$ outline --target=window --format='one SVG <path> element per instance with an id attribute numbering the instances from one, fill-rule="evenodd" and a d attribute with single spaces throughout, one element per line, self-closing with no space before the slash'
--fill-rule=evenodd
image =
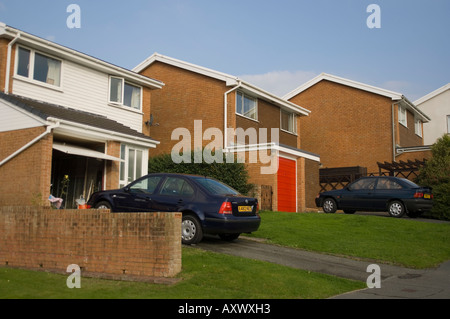
<path id="1" fill-rule="evenodd" d="M 417 119 L 415 119 L 415 134 L 421 137 L 422 137 L 422 121 Z"/>
<path id="2" fill-rule="evenodd" d="M 406 108 L 399 106 L 398 109 L 398 122 L 407 127 L 407 113 Z"/>
<path id="3" fill-rule="evenodd" d="M 447 115 L 447 133 L 450 134 L 450 115 Z"/>
<path id="4" fill-rule="evenodd" d="M 61 67 L 62 63 L 61 61 L 31 50 L 19 47 L 17 55 L 17 61 L 16 74 L 26 78 L 59 87 L 61 83 Z"/>
<path id="5" fill-rule="evenodd" d="M 281 129 L 292 133 L 296 133 L 296 116 L 294 113 L 283 111 L 285 110 L 281 110 Z"/>
<path id="6" fill-rule="evenodd" d="M 377 186 L 377 190 L 395 190 L 402 189 L 403 187 L 395 181 L 387 178 L 380 178 L 378 181 Z"/>
<path id="7" fill-rule="evenodd" d="M 144 164 L 146 161 L 148 156 L 146 156 L 144 149 L 139 149 L 123 144 L 121 146 L 121 153 L 120 158 L 125 162 L 121 162 L 120 167 L 119 173 L 120 179 L 120 188 L 130 183 L 146 174 L 145 166 Z"/>
<path id="8" fill-rule="evenodd" d="M 257 120 L 257 100 L 240 92 L 237 92 L 236 109 L 236 113 L 237 113 L 248 118 L 255 120 Z"/>
<path id="9" fill-rule="evenodd" d="M 182 196 L 191 196 L 194 194 L 194 190 L 190 184 L 185 180 L 181 178 L 177 177 L 168 177 L 164 183 L 161 189 L 161 195 Z"/>
<path id="10" fill-rule="evenodd" d="M 349 186 L 349 189 L 352 190 L 372 190 L 376 187 L 375 186 L 376 179 L 372 178 L 362 178 L 364 179 L 360 179 Z"/>
<path id="11" fill-rule="evenodd" d="M 137 110 L 141 110 L 141 87 L 136 86 L 126 82 L 123 78 L 110 77 L 110 87 L 109 102 L 117 104 L 126 106 Z"/>
<path id="12" fill-rule="evenodd" d="M 140 193 L 153 194 L 161 179 L 161 177 L 159 176 L 152 176 L 143 179 L 136 183 L 130 186 L 130 190 L 131 192 Z"/>

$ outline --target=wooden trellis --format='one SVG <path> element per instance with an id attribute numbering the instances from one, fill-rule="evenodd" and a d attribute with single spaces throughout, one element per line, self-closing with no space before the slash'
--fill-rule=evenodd
<path id="1" fill-rule="evenodd" d="M 418 175 L 420 168 L 424 167 L 426 163 L 426 159 L 421 160 L 423 161 L 417 160 L 413 161 L 409 160 L 407 162 L 403 161 L 395 162 L 389 162 L 391 163 L 385 162 L 383 163 L 377 162 L 379 169 L 379 176 L 389 176 L 402 177 L 411 180 L 418 177 Z"/>

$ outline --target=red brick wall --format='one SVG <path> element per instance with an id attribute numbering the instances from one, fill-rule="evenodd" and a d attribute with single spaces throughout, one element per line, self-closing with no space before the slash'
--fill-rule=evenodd
<path id="1" fill-rule="evenodd" d="M 0 175 L 1 179 L 0 188 L 0 206 L 46 205 L 49 205 L 47 198 L 50 194 L 53 135 L 49 134 L 0 167 Z M 37 127 L 35 128 L 4 132 L 0 132 L 0 160 L 4 159 L 46 131 L 44 127 Z"/>
<path id="2" fill-rule="evenodd" d="M 150 280 L 156 277 L 173 277 L 181 271 L 181 213 L 112 213 L 93 210 L 56 210 L 26 207 L 1 207 L 0 212 L 0 265 L 21 268 L 60 272 L 66 272 L 68 265 L 75 264 L 81 267 L 81 275 L 130 280 Z"/>
<path id="3" fill-rule="evenodd" d="M 378 170 L 377 161 L 392 160 L 392 141 L 391 100 L 385 97 L 324 80 L 289 100 L 303 106 L 311 111 L 310 116 L 301 118 L 302 133 L 301 138 L 302 149 L 320 155 L 323 168 L 358 166 L 368 167 L 369 172 Z"/>

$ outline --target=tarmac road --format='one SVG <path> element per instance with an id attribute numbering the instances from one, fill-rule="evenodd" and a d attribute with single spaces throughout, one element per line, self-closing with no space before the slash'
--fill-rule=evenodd
<path id="1" fill-rule="evenodd" d="M 264 243 L 256 239 L 242 236 L 234 242 L 221 241 L 218 237 L 207 237 L 195 247 L 205 250 L 275 263 L 295 268 L 333 275 L 340 277 L 366 282 L 369 276 L 373 274 L 373 271 L 367 271 L 367 267 L 375 262 L 356 260 L 316 253 Z M 381 288 L 368 288 L 332 297 L 331 299 L 450 299 L 450 260 L 433 269 L 417 270 L 382 264 L 377 264 L 380 268 Z"/>

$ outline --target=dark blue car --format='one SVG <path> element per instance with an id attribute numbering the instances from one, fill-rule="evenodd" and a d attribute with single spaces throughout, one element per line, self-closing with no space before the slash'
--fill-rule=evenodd
<path id="1" fill-rule="evenodd" d="M 357 211 L 387 211 L 393 217 L 401 218 L 405 214 L 411 217 L 416 217 L 432 208 L 432 197 L 431 188 L 422 187 L 406 179 L 394 177 L 363 177 L 350 184 L 343 189 L 324 192 L 319 194 L 316 198 L 316 203 L 317 207 L 321 207 L 325 213 L 334 213 L 338 210 L 343 210 L 346 214 L 351 214 Z"/>
<path id="2" fill-rule="evenodd" d="M 151 174 L 143 177 L 120 189 L 97 192 L 92 195 L 87 204 L 92 208 L 109 209 L 113 212 L 182 212 L 182 243 L 187 244 L 195 244 L 202 240 L 204 234 L 218 234 L 223 240 L 234 240 L 242 233 L 251 233 L 258 229 L 261 221 L 258 212 L 258 204 L 257 199 L 240 195 L 236 190 L 214 179 L 201 176 L 163 173 L 159 174 Z"/>

